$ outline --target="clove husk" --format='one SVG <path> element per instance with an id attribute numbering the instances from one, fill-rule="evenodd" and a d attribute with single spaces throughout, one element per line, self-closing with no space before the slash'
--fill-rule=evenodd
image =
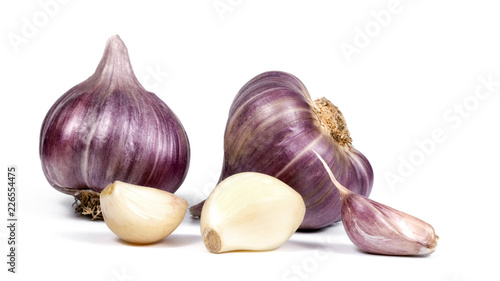
<path id="1" fill-rule="evenodd" d="M 433 253 L 437 244 L 438 237 L 435 233 L 434 228 L 429 224 L 415 217 L 355 193 L 349 190 L 339 183 L 326 163 L 319 154 L 315 152 L 320 161 L 322 162 L 332 181 L 339 191 L 341 198 L 341 215 L 343 224 L 347 234 L 351 241 L 359 248 L 369 253 L 388 255 L 408 256 L 409 255 L 427 255 Z"/>

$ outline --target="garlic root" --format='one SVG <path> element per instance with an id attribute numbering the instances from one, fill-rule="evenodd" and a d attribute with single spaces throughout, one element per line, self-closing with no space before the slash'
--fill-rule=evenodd
<path id="1" fill-rule="evenodd" d="M 77 192 L 74 196 L 75 201 L 73 205 L 75 206 L 75 213 L 78 213 L 82 215 L 88 215 L 92 217 L 92 220 L 101 220 L 103 219 L 101 210 L 100 205 L 100 193 L 89 189 L 90 190 L 82 190 Z"/>

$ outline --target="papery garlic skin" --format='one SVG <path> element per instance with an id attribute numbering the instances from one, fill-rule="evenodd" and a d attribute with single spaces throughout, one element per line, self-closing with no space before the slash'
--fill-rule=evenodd
<path id="1" fill-rule="evenodd" d="M 40 155 L 43 171 L 48 181 L 56 190 L 75 196 L 82 190 L 101 191 L 110 183 L 116 180 L 152 187 L 175 193 L 185 179 L 189 167 L 190 153 L 188 137 L 180 121 L 165 103 L 153 93 L 145 91 L 134 74 L 129 60 L 127 48 L 118 36 L 112 36 L 108 41 L 102 58 L 94 74 L 83 82 L 72 88 L 59 98 L 50 109 L 43 122 L 40 137 Z"/>
<path id="2" fill-rule="evenodd" d="M 342 221 L 346 232 L 351 241 L 359 248 L 369 253 L 389 255 L 425 255 L 433 253 L 437 244 L 438 237 L 435 233 L 434 228 L 429 224 L 415 217 L 370 199 L 362 195 L 356 194 L 345 187 L 336 179 L 325 160 L 316 152 L 314 152 L 324 167 L 331 180 L 340 193 L 342 203 L 341 207 Z"/>
<path id="3" fill-rule="evenodd" d="M 365 197 L 350 192 L 344 196 L 342 204 L 342 222 L 350 239 L 356 246 L 365 251 L 371 253 L 389 255 L 425 255 L 433 253 L 437 244 L 438 237 L 435 233 L 434 228 L 429 224 L 415 217 Z"/>
<path id="4" fill-rule="evenodd" d="M 100 194 L 101 209 L 106 224 L 112 232 L 125 241 L 136 244 L 145 244 L 157 242 L 171 234 L 180 224 L 184 217 L 188 207 L 186 200 L 171 193 L 153 188 L 134 185 L 118 181 L 107 186 Z"/>
<path id="5" fill-rule="evenodd" d="M 297 77 L 284 72 L 270 71 L 258 75 L 245 84 L 235 97 L 230 109 L 224 137 L 224 160 L 219 182 L 232 175 L 243 172 L 259 172 L 278 178 L 302 195 L 306 205 L 306 214 L 300 229 L 318 229 L 329 225 L 341 219 L 340 208 L 341 203 L 338 192 L 323 171 L 322 167 L 311 150 L 315 150 L 323 156 L 338 178 L 344 182 L 348 188 L 360 194 L 369 196 L 373 183 L 373 170 L 367 158 L 350 144 L 351 140 L 345 121 L 340 110 L 325 98 L 313 101 L 304 85 Z M 201 216 L 201 203 L 190 208 L 191 213 L 195 216 Z"/>
<path id="6" fill-rule="evenodd" d="M 304 217 L 305 211 L 305 205 L 301 196 L 289 186 L 276 178 L 260 173 L 247 172 L 233 175 L 220 182 L 208 198 L 204 204 L 200 221 L 200 227 L 204 242 L 208 250 L 213 253 L 219 253 L 238 250 L 245 250 L 260 251 L 276 249 L 290 238 L 300 225 Z"/>

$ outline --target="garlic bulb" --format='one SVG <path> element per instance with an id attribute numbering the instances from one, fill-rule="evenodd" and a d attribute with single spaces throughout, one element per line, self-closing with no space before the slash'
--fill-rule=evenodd
<path id="1" fill-rule="evenodd" d="M 275 249 L 288 240 L 298 228 L 304 218 L 305 210 L 304 202 L 301 196 L 289 186 L 277 179 L 261 173 L 246 172 L 233 175 L 220 182 L 208 198 L 203 207 L 200 226 L 204 242 L 208 250 L 213 253 L 218 253 L 239 250 L 251 250 L 258 251 Z"/>
<path id="2" fill-rule="evenodd" d="M 342 221 L 347 234 L 350 239 L 356 246 L 365 251 L 371 253 L 389 255 L 426 255 L 434 252 L 439 237 L 435 233 L 434 228 L 429 224 L 415 217 L 352 192 L 340 184 L 336 179 L 326 163 L 319 154 L 317 154 L 332 181 L 339 190 L 342 200 Z"/>
<path id="3" fill-rule="evenodd" d="M 368 196 L 373 184 L 373 171 L 367 158 L 351 145 L 351 138 L 342 114 L 338 108 L 325 98 L 313 101 L 305 87 L 298 78 L 288 73 L 273 71 L 260 74 L 244 85 L 235 98 L 230 109 L 224 139 L 224 160 L 219 182 L 239 172 L 259 172 L 278 178 L 302 195 L 306 205 L 306 213 L 300 229 L 319 229 L 340 220 L 340 195 L 323 171 L 322 167 L 311 150 L 315 150 L 324 157 L 338 178 L 343 181 L 350 190 Z M 189 208 L 193 216 L 200 216 L 203 203 Z"/>
<path id="4" fill-rule="evenodd" d="M 86 80 L 72 88 L 56 101 L 47 114 L 42 125 L 40 139 L 40 155 L 43 171 L 48 181 L 57 190 L 74 196 L 81 202 L 77 209 L 84 213 L 99 217 L 99 192 L 116 180 L 152 187 L 171 192 L 175 192 L 181 185 L 188 171 L 190 155 L 188 138 L 184 129 L 178 118 L 163 101 L 154 94 L 145 90 L 140 84 L 133 72 L 125 45 L 118 36 L 112 36 L 108 41 L 102 58 L 94 74 Z"/>
<path id="5" fill-rule="evenodd" d="M 128 242 L 138 244 L 146 244 L 156 242 L 168 236 L 179 226 L 183 219 L 187 210 L 188 206 L 187 202 L 180 197 L 168 192 L 152 188 L 134 185 L 118 181 L 109 185 L 101 192 L 100 197 L 101 208 L 105 222 L 112 232 L 122 239 Z"/>

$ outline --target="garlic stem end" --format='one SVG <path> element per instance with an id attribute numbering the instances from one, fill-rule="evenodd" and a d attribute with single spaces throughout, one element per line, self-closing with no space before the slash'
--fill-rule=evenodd
<path id="1" fill-rule="evenodd" d="M 214 230 L 210 228 L 204 231 L 203 238 L 204 243 L 209 252 L 214 253 L 219 253 L 221 249 L 221 240 L 219 234 Z"/>

